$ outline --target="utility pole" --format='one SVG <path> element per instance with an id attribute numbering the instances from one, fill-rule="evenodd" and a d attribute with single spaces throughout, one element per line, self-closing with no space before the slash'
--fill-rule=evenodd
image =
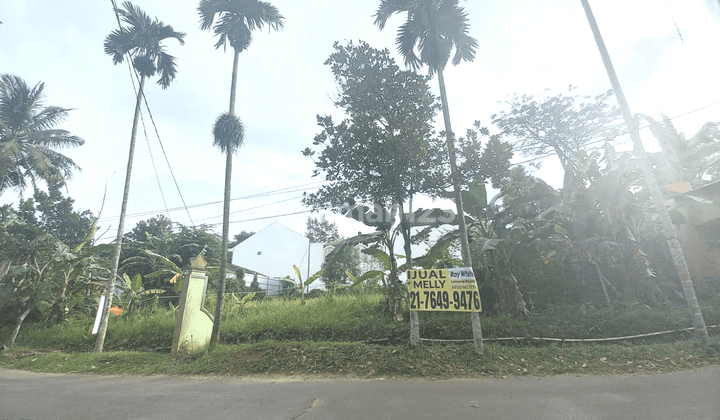
<path id="1" fill-rule="evenodd" d="M 588 0 L 581 0 L 583 7 L 618 103 L 633 142 L 634 153 L 638 157 L 654 203 L 660 217 L 661 224 L 671 255 L 679 276 L 686 300 L 692 312 L 692 319 L 696 337 L 703 342 L 707 342 L 709 338 L 705 323 L 697 300 L 689 271 L 679 239 L 676 237 L 675 230 L 665 206 L 665 201 L 652 169 L 640 137 L 639 128 L 639 120 L 633 116 L 623 93 L 618 79 L 591 9 Z"/>

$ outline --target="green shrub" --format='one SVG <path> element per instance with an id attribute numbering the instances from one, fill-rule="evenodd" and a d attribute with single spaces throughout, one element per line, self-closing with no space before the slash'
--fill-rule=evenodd
<path id="1" fill-rule="evenodd" d="M 391 343 L 400 343 L 409 341 L 409 317 L 406 310 L 404 322 L 394 322 L 382 303 L 385 297 L 382 293 L 344 294 L 325 293 L 313 299 L 271 298 L 247 302 L 241 307 L 237 307 L 239 300 L 226 299 L 225 318 L 221 326 L 221 342 L 226 344 L 255 343 L 268 340 L 285 341 L 349 342 L 385 340 Z M 481 316 L 484 338 L 518 337 L 595 338 L 625 336 L 692 327 L 690 310 L 685 306 L 669 304 L 666 308 L 630 307 L 612 314 L 605 309 L 589 305 L 565 306 L 551 306 L 527 319 L 518 319 L 506 316 L 490 318 Z M 172 344 L 176 315 L 172 308 L 156 308 L 150 307 L 110 318 L 105 346 L 106 350 L 168 350 Z M 69 351 L 93 351 L 96 336 L 91 334 L 93 318 L 80 314 L 72 316 L 67 324 L 48 327 L 32 322 L 24 324 L 17 340 L 18 345 L 37 348 L 51 348 Z M 421 312 L 419 316 L 421 339 L 471 340 L 472 334 L 469 313 Z M 720 296 L 702 303 L 703 314 L 707 325 L 720 325 Z M 667 341 L 690 335 L 686 334 L 641 339 L 645 341 Z M 10 327 L 4 326 L 0 333 L 4 336 L 9 335 Z M 720 331 L 711 329 L 711 334 L 717 335 Z"/>

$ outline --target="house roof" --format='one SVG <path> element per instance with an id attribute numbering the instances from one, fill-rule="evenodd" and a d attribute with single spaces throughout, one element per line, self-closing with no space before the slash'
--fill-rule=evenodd
<path id="1" fill-rule="evenodd" d="M 324 258 L 322 250 L 322 244 L 311 244 L 308 238 L 277 222 L 273 222 L 233 248 L 233 254 L 232 263 L 250 270 L 272 277 L 296 277 L 293 266 L 298 266 L 305 278 L 307 272 L 312 274 L 320 270 Z"/>

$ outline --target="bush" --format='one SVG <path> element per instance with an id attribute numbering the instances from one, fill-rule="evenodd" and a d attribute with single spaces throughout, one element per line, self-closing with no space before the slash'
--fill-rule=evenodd
<path id="1" fill-rule="evenodd" d="M 309 341 L 352 342 L 378 340 L 386 340 L 391 343 L 407 342 L 409 338 L 409 316 L 405 316 L 405 322 L 394 322 L 382 303 L 385 297 L 382 293 L 345 294 L 337 295 L 327 293 L 312 299 L 273 298 L 248 302 L 241 308 L 236 308 L 237 300 L 226 299 L 225 318 L 221 326 L 221 344 L 255 343 L 268 340 L 285 341 Z M 612 314 L 605 309 L 590 305 L 550 306 L 541 312 L 522 320 L 506 316 L 493 318 L 481 317 L 484 338 L 516 337 L 595 338 L 623 336 L 686 328 L 692 325 L 689 308 L 681 305 L 670 305 L 663 309 L 638 306 Z M 160 307 L 144 309 L 111 317 L 105 344 L 106 350 L 166 350 L 171 347 L 175 323 L 175 310 Z M 45 327 L 37 323 L 29 323 L 22 328 L 16 344 L 30 347 L 57 349 L 68 351 L 93 351 L 96 336 L 90 334 L 93 318 L 82 315 L 74 315 L 67 324 Z M 420 312 L 420 338 L 456 340 L 469 340 L 473 337 L 469 313 Z M 702 304 L 707 326 L 720 324 L 720 295 Z M 678 338 L 677 334 L 642 339 L 646 341 L 665 341 Z M 8 334 L 9 328 L 5 325 L 0 332 L 3 336 Z"/>

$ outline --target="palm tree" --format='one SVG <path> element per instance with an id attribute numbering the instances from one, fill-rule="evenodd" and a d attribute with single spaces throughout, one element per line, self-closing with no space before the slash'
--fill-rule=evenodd
<path id="1" fill-rule="evenodd" d="M 102 353 L 111 303 L 118 268 L 122 244 L 123 233 L 130 187 L 136 137 L 145 82 L 150 77 L 159 74 L 158 84 L 165 90 L 176 76 L 177 71 L 175 57 L 165 52 L 165 47 L 160 43 L 167 38 L 176 38 L 182 46 L 186 34 L 174 31 L 172 26 L 166 25 L 157 19 L 152 19 L 143 11 L 128 1 L 122 3 L 123 8 L 114 9 L 127 26 L 113 31 L 105 38 L 104 47 L 105 53 L 111 56 L 115 65 L 123 63 L 126 53 L 131 57 L 134 69 L 140 74 L 140 80 L 131 135 L 130 146 L 123 197 L 119 222 L 112 269 L 106 292 L 106 300 L 96 342 L 95 351 Z"/>
<path id="2" fill-rule="evenodd" d="M 235 117 L 235 106 L 239 53 L 247 49 L 252 41 L 252 30 L 261 29 L 266 25 L 275 31 L 284 28 L 283 18 L 277 8 L 266 2 L 255 0 L 201 0 L 197 9 L 200 16 L 200 25 L 202 30 L 212 30 L 218 38 L 215 48 L 226 48 L 228 44 L 234 49 L 234 55 L 229 108 L 228 113 L 221 115 L 216 121 L 213 129 L 214 145 L 219 146 L 226 157 L 222 243 L 220 275 L 215 315 L 210 343 L 211 348 L 218 343 L 226 277 L 227 253 L 229 238 L 229 221 L 232 163 L 232 156 L 242 144 L 244 139 L 244 128 L 239 118 Z"/>
<path id="3" fill-rule="evenodd" d="M 21 195 L 27 186 L 28 178 L 33 187 L 37 187 L 37 180 L 47 181 L 61 179 L 71 179 L 72 171 L 79 168 L 74 161 L 52 149 L 81 146 L 85 141 L 65 130 L 53 128 L 67 117 L 69 109 L 55 106 L 44 106 L 44 83 L 40 82 L 31 89 L 20 77 L 3 73 L 0 77 L 0 194 L 10 188 L 15 188 Z"/>
<path id="4" fill-rule="evenodd" d="M 453 65 L 457 65 L 462 61 L 473 61 L 478 44 L 476 40 L 468 35 L 469 27 L 467 13 L 459 6 L 457 0 L 381 0 L 380 5 L 375 15 L 375 24 L 382 30 L 390 17 L 396 13 L 407 13 L 407 21 L 399 28 L 396 40 L 397 51 L 403 56 L 406 65 L 416 71 L 424 64 L 428 65 L 430 77 L 437 73 L 438 77 L 452 181 L 459 223 L 461 246 L 464 267 L 472 267 L 472 264 L 456 159 L 455 149 L 444 79 L 443 71 L 454 50 Z M 479 315 L 474 311 L 471 315 L 476 352 L 483 353 L 482 335 Z M 410 337 L 417 337 L 418 329 L 417 313 L 413 311 L 411 315 L 412 332 Z"/>
<path id="5" fill-rule="evenodd" d="M 450 160 L 451 172 L 459 223 L 463 262 L 465 266 L 472 267 L 472 265 L 457 168 L 454 142 L 449 113 L 443 71 L 454 49 L 453 66 L 463 61 L 473 61 L 478 44 L 476 40 L 468 35 L 469 26 L 467 14 L 458 4 L 458 0 L 381 0 L 380 5 L 375 15 L 375 24 L 382 30 L 390 17 L 396 13 L 407 13 L 407 21 L 399 28 L 396 40 L 397 51 L 403 56 L 406 65 L 416 71 L 424 64 L 429 67 L 429 76 L 438 75 L 447 145 Z"/>

